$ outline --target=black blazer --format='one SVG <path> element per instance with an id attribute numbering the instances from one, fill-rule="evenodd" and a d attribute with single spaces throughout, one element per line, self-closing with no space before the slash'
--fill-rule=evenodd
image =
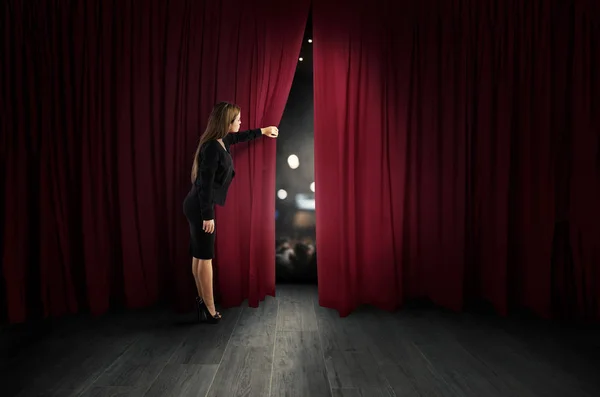
<path id="1" fill-rule="evenodd" d="M 220 205 L 224 205 L 229 187 L 235 175 L 232 158 L 229 152 L 230 146 L 239 143 L 253 140 L 261 136 L 261 129 L 256 129 L 237 133 L 229 133 L 223 140 L 225 148 L 216 140 L 209 141 L 203 144 L 199 154 L 199 165 L 197 177 L 194 183 L 200 201 L 202 220 L 209 220 L 214 219 L 214 204 Z"/>

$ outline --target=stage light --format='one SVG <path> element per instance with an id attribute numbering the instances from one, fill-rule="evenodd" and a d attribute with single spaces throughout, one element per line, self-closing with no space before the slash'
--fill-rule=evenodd
<path id="1" fill-rule="evenodd" d="M 314 41 L 312 39 L 308 39 L 308 43 L 312 43 Z"/>
<path id="2" fill-rule="evenodd" d="M 297 169 L 299 166 L 299 158 L 295 155 L 293 154 L 289 156 L 287 162 L 288 160 L 288 165 L 289 165 L 291 169 Z"/>
<path id="3" fill-rule="evenodd" d="M 277 193 L 278 198 L 282 200 L 285 200 L 287 197 L 287 193 L 284 189 L 280 189 Z"/>
<path id="4" fill-rule="evenodd" d="M 305 193 L 298 193 L 300 194 L 296 194 L 295 199 L 296 208 L 300 210 L 314 211 L 315 209 L 315 200 L 314 195 Z"/>
<path id="5" fill-rule="evenodd" d="M 310 189 L 314 194 L 315 190 L 315 182 L 312 182 L 310 185 Z"/>
<path id="6" fill-rule="evenodd" d="M 303 60 L 302 56 L 301 58 L 300 56 L 299 61 L 302 62 Z"/>

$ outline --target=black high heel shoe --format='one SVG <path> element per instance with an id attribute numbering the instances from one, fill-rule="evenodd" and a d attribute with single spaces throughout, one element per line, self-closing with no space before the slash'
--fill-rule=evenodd
<path id="1" fill-rule="evenodd" d="M 197 310 L 198 322 L 207 320 L 207 316 L 206 312 L 202 309 L 201 305 L 204 304 L 203 297 L 202 299 L 199 295 L 195 298 L 196 300 Z M 220 318 L 221 314 L 217 311 L 215 316 L 213 317 L 217 317 Z"/>
<path id="2" fill-rule="evenodd" d="M 217 324 L 221 319 L 221 315 L 217 312 L 215 316 L 212 315 L 204 301 L 199 302 L 199 307 L 203 312 L 206 317 L 205 321 L 211 324 Z"/>
<path id="3" fill-rule="evenodd" d="M 197 318 L 198 322 L 201 322 L 206 321 L 206 314 L 202 308 L 202 306 L 204 303 L 202 298 L 198 296 L 196 298 L 197 314 Z"/>

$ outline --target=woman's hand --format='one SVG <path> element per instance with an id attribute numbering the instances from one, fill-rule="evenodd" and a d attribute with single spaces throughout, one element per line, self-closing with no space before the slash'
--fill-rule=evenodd
<path id="1" fill-rule="evenodd" d="M 205 233 L 207 233 L 211 234 L 214 232 L 215 228 L 214 220 L 204 220 L 203 223 L 203 229 Z"/>
<path id="2" fill-rule="evenodd" d="M 263 136 L 264 135 L 271 138 L 277 138 L 278 134 L 279 131 L 277 127 L 273 126 L 269 126 L 271 127 L 261 128 L 261 132 Z"/>

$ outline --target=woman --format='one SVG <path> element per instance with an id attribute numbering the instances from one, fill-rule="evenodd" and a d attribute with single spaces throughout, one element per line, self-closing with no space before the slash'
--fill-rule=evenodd
<path id="1" fill-rule="evenodd" d="M 218 323 L 221 317 L 215 308 L 212 283 L 213 279 L 212 261 L 214 254 L 215 228 L 214 204 L 224 206 L 228 189 L 235 174 L 232 159 L 229 152 L 230 145 L 255 139 L 262 135 L 274 138 L 278 137 L 278 128 L 274 126 L 242 132 L 238 132 L 241 124 L 239 106 L 225 102 L 220 102 L 214 107 L 208 121 L 207 128 L 201 137 L 196 151 L 191 173 L 192 186 L 183 204 L 184 213 L 188 220 L 191 235 L 190 244 L 190 252 L 193 258 L 192 263 L 192 270 L 195 280 L 198 293 L 196 300 L 199 318 L 202 313 L 210 323 Z"/>

